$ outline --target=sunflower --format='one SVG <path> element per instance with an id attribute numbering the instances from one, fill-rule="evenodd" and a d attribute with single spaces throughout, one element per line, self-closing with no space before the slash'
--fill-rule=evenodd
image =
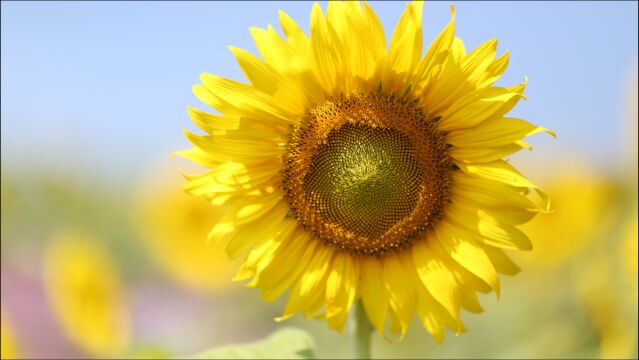
<path id="1" fill-rule="evenodd" d="M 79 347 L 89 354 L 100 358 L 121 356 L 128 346 L 129 337 L 128 314 L 124 303 L 122 286 L 116 266 L 108 253 L 95 238 L 87 235 L 70 233 L 57 235 L 52 240 L 45 254 L 44 271 L 46 290 L 53 310 L 70 339 Z"/>
<path id="2" fill-rule="evenodd" d="M 0 359 L 12 359 L 19 358 L 19 354 L 18 347 L 15 340 L 15 333 L 9 318 L 8 314 L 2 309 L 0 311 L 1 315 L 0 322 Z"/>
<path id="3" fill-rule="evenodd" d="M 636 279 L 629 279 L 623 271 L 623 263 L 618 261 L 613 255 L 616 251 L 610 251 L 609 244 L 605 244 L 605 248 L 600 247 L 599 257 L 591 259 L 575 273 L 575 282 L 577 286 L 578 304 L 584 311 L 584 318 L 588 323 L 590 329 L 595 333 L 599 343 L 599 359 L 621 359 L 637 357 L 637 303 L 632 298 L 636 296 Z M 622 243 L 615 244 L 618 248 Z M 626 250 L 623 246 L 619 247 Z"/>
<path id="4" fill-rule="evenodd" d="M 214 209 L 203 199 L 190 196 L 179 189 L 178 184 L 180 180 L 179 175 L 162 168 L 151 172 L 143 179 L 145 186 L 138 191 L 139 198 L 135 220 L 140 232 L 142 243 L 155 261 L 173 280 L 195 291 L 206 293 L 222 293 L 229 290 L 229 281 L 238 267 L 226 260 L 223 247 L 205 243 L 203 240 L 219 215 L 221 209 Z M 150 177 L 164 179 L 153 183 L 158 186 L 147 186 Z"/>
<path id="5" fill-rule="evenodd" d="M 186 191 L 205 196 L 215 205 L 228 209 L 211 231 L 210 238 L 226 242 L 226 252 L 232 259 L 247 253 L 235 280 L 251 279 L 246 286 L 260 288 L 263 299 L 273 301 L 289 289 L 289 300 L 280 320 L 301 313 L 326 320 L 330 328 L 341 331 L 353 303 L 361 298 L 370 322 L 382 334 L 387 330 L 404 335 L 415 312 L 436 341 L 443 341 L 445 326 L 458 333 L 465 330 L 460 318 L 460 308 L 476 313 L 482 311 L 475 292 L 499 291 L 498 273 L 514 274 L 519 270 L 502 249 L 528 250 L 533 245 L 517 227 L 547 207 L 543 193 L 502 158 L 528 146 L 522 139 L 545 129 L 516 118 L 504 117 L 524 95 L 525 83 L 510 87 L 492 86 L 508 65 L 508 52 L 495 58 L 497 41 L 492 39 L 467 54 L 463 42 L 454 35 L 454 8 L 452 18 L 422 57 L 422 2 L 408 3 L 392 36 L 388 50 L 381 22 L 367 3 L 329 2 L 325 16 L 318 3 L 312 7 L 309 38 L 285 12 L 278 12 L 284 38 L 271 27 L 250 29 L 262 59 L 242 49 L 231 47 L 249 84 L 204 73 L 193 89 L 196 96 L 219 112 L 213 114 L 189 108 L 190 117 L 207 135 L 184 132 L 194 147 L 179 154 L 209 169 L 201 175 L 187 175 Z M 531 189 L 542 196 L 532 200 L 527 195 Z"/>
<path id="6" fill-rule="evenodd" d="M 616 208 L 608 206 L 617 202 L 617 196 L 614 182 L 586 166 L 583 160 L 576 157 L 568 156 L 563 158 L 558 162 L 565 165 L 546 165 L 553 175 L 545 181 L 544 188 L 553 200 L 553 216 L 544 216 L 538 217 L 522 226 L 522 230 L 536 240 L 534 251 L 519 254 L 517 258 L 522 266 L 534 267 L 541 282 L 540 286 L 544 286 L 544 274 L 554 277 L 558 268 L 582 257 L 584 252 L 588 252 L 593 243 L 609 230 L 618 216 Z"/>

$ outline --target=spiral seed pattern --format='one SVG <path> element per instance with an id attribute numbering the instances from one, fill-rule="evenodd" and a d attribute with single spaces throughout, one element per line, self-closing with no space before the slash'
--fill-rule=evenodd
<path id="1" fill-rule="evenodd" d="M 389 95 L 372 94 L 346 97 L 331 100 L 313 109 L 309 113 L 292 132 L 284 159 L 286 165 L 283 180 L 283 186 L 294 215 L 299 222 L 314 235 L 327 243 L 353 253 L 377 255 L 407 247 L 441 217 L 443 208 L 448 199 L 451 167 L 443 134 L 436 130 L 435 123 L 414 101 Z"/>

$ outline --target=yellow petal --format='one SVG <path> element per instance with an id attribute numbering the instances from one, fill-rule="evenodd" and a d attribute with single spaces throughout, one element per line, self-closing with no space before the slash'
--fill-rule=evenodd
<path id="1" fill-rule="evenodd" d="M 201 79 L 205 89 L 199 88 L 196 96 L 200 97 L 201 93 L 205 91 L 209 92 L 208 97 L 201 98 L 202 101 L 209 100 L 208 104 L 224 114 L 233 116 L 234 115 L 250 114 L 258 118 L 268 117 L 287 122 L 293 122 L 299 114 L 299 108 L 291 107 L 295 104 L 283 103 L 279 103 L 271 96 L 250 85 L 239 82 L 234 80 L 222 78 L 211 74 L 202 74 Z"/>
<path id="2" fill-rule="evenodd" d="M 365 2 L 363 5 L 364 24 L 368 26 L 368 31 L 363 33 L 368 35 L 367 36 L 368 41 L 366 43 L 372 57 L 376 59 L 382 58 L 386 53 L 386 42 L 385 33 L 381 22 L 376 14 L 372 9 L 369 4 Z"/>
<path id="3" fill-rule="evenodd" d="M 430 113 L 434 115 L 439 115 L 445 112 L 455 104 L 459 99 L 463 99 L 468 94 L 472 94 L 475 89 L 473 85 L 468 81 L 467 76 L 464 72 L 459 63 L 455 61 L 453 55 L 446 51 L 447 56 L 438 68 L 434 70 L 425 86 L 419 92 L 425 109 Z"/>
<path id="4" fill-rule="evenodd" d="M 520 272 L 521 269 L 505 254 L 503 250 L 490 246 L 484 245 L 483 248 L 498 272 L 507 275 L 514 275 Z"/>
<path id="5" fill-rule="evenodd" d="M 444 338 L 444 326 L 448 327 L 452 330 L 459 333 L 464 327 L 458 315 L 456 320 L 432 295 L 425 286 L 423 282 L 418 278 L 418 274 L 412 273 L 415 282 L 415 286 L 417 297 L 417 312 L 423 325 L 440 344 Z"/>
<path id="6" fill-rule="evenodd" d="M 184 190 L 193 195 L 204 195 L 217 193 L 234 192 L 248 192 L 260 188 L 271 186 L 279 183 L 281 176 L 279 166 L 279 160 L 275 159 L 275 161 L 270 160 L 265 162 L 252 165 L 229 162 L 211 166 L 211 170 L 203 174 L 193 176 L 189 175 L 183 175 L 189 182 L 183 186 Z"/>
<path id="7" fill-rule="evenodd" d="M 491 292 L 492 290 L 491 286 L 454 260 L 449 256 L 442 252 L 440 248 L 433 248 L 440 256 L 441 261 L 451 273 L 455 279 L 460 285 L 460 289 L 465 288 L 487 294 Z"/>
<path id="8" fill-rule="evenodd" d="M 342 55 L 336 50 L 342 48 L 342 45 L 331 26 L 327 22 L 318 3 L 315 3 L 311 13 L 311 24 L 310 22 L 311 34 L 310 39 L 311 43 L 311 47 L 314 63 L 313 69 L 323 88 L 326 94 L 333 94 L 334 90 L 338 84 L 339 69 L 342 62 Z"/>
<path id="9" fill-rule="evenodd" d="M 325 304 L 325 287 L 320 287 L 310 299 L 303 310 L 303 314 L 305 319 L 309 319 L 310 317 L 314 317 L 319 318 L 325 320 L 326 318 L 326 313 L 321 311 Z"/>
<path id="10" fill-rule="evenodd" d="M 412 279 L 405 274 L 414 271 L 413 260 L 407 252 L 403 252 L 393 256 L 384 257 L 384 279 L 387 290 L 390 296 L 389 303 L 390 307 L 397 316 L 402 334 L 406 333 L 411 321 L 416 302 L 416 296 Z"/>
<path id="11" fill-rule="evenodd" d="M 392 35 L 388 55 L 388 65 L 397 73 L 412 72 L 417 66 L 420 60 L 422 53 L 422 23 L 423 1 L 415 1 L 408 4 L 399 21 Z"/>
<path id="12" fill-rule="evenodd" d="M 461 63 L 462 59 L 466 56 L 466 51 L 465 46 L 463 42 L 460 38 L 456 37 L 455 37 L 453 41 L 452 47 L 451 47 L 453 59 L 458 63 Z"/>
<path id="13" fill-rule="evenodd" d="M 475 313 L 480 313 L 484 311 L 480 304 L 477 296 L 475 292 L 471 290 L 464 287 L 460 287 L 460 294 L 461 304 L 463 308 L 470 312 Z"/>
<path id="14" fill-rule="evenodd" d="M 502 248 L 520 250 L 528 250 L 532 249 L 532 244 L 526 235 L 513 225 L 498 222 L 492 217 L 479 210 L 474 213 L 468 213 L 453 204 L 446 209 L 446 217 L 458 226 L 466 229 L 471 232 L 479 235 L 477 239 L 486 244 Z"/>
<path id="15" fill-rule="evenodd" d="M 385 57 L 385 48 L 386 44 L 384 39 L 383 30 L 379 21 L 368 5 L 364 4 L 363 12 L 359 2 L 329 2 L 327 13 L 329 21 L 334 28 L 343 45 L 343 49 L 345 53 L 344 64 L 348 70 L 346 74 L 352 77 L 350 86 L 355 87 L 367 86 L 372 87 L 370 83 L 377 67 L 377 63 Z M 363 84 L 358 83 L 363 80 Z"/>
<path id="16" fill-rule="evenodd" d="M 292 284 L 296 283 L 305 268 L 305 264 L 307 264 L 315 254 L 315 250 L 318 243 L 309 237 L 307 231 L 302 228 L 298 228 L 291 238 L 294 241 L 289 241 L 285 244 L 288 248 L 278 251 L 277 257 L 278 261 L 271 263 L 269 267 L 264 269 L 260 281 L 256 286 L 262 288 L 261 296 L 267 301 L 272 302 L 284 293 Z M 290 264 L 290 266 L 281 266 L 280 262 L 283 264 Z"/>
<path id="17" fill-rule="evenodd" d="M 463 59 L 462 64 L 464 70 L 468 75 L 470 83 L 476 84 L 480 81 L 485 79 L 485 71 L 492 62 L 496 53 L 497 40 L 493 38 L 480 45 Z"/>
<path id="18" fill-rule="evenodd" d="M 381 264 L 379 259 L 369 256 L 360 258 L 361 276 L 360 291 L 364 307 L 371 322 L 378 332 L 383 333 L 388 310 L 388 294 L 384 284 Z"/>
<path id="19" fill-rule="evenodd" d="M 556 137 L 555 133 L 545 128 L 537 126 L 521 119 L 511 118 L 493 118 L 482 122 L 475 127 L 461 130 L 454 130 L 450 132 L 447 137 L 447 142 L 455 146 L 467 148 L 489 147 L 492 148 L 509 144 L 542 131 Z"/>
<path id="20" fill-rule="evenodd" d="M 440 312 L 447 312 L 441 305 L 441 304 L 434 300 L 426 288 L 421 284 L 416 285 L 417 301 L 416 310 L 423 325 L 438 343 L 443 343 L 445 333 L 443 323 L 440 318 Z"/>
<path id="21" fill-rule="evenodd" d="M 359 272 L 350 254 L 340 252 L 336 254 L 326 282 L 326 302 L 327 309 L 326 316 L 329 327 L 340 332 L 343 330 L 350 309 L 356 297 L 357 287 Z"/>
<path id="22" fill-rule="evenodd" d="M 455 11 L 454 6 L 451 5 L 451 19 L 447 25 L 430 45 L 416 72 L 416 78 L 421 79 L 417 87 L 422 88 L 427 88 L 429 80 L 435 76 L 436 68 L 445 62 L 445 60 L 449 55 L 453 42 L 455 30 Z"/>
<path id="23" fill-rule="evenodd" d="M 222 135 L 216 136 L 203 136 L 191 133 L 185 130 L 184 134 L 191 143 L 203 151 L 215 155 L 217 161 L 229 161 L 241 163 L 251 163 L 262 162 L 274 158 L 282 156 L 285 150 L 284 147 L 273 141 L 252 139 L 253 140 L 240 140 Z"/>
<path id="24" fill-rule="evenodd" d="M 396 310 L 392 307 L 389 307 L 389 329 L 391 333 L 401 333 L 401 335 L 397 342 L 401 342 L 403 339 L 405 335 L 405 333 L 402 328 L 402 325 L 399 319 L 399 315 L 398 315 Z"/>
<path id="25" fill-rule="evenodd" d="M 492 85 L 503 73 L 507 67 L 509 62 L 509 54 L 506 50 L 506 52 L 492 62 L 486 69 L 483 75 L 480 80 L 476 83 L 477 88 L 481 88 Z"/>
<path id="26" fill-rule="evenodd" d="M 215 241 L 218 243 L 222 243 L 226 241 L 231 235 L 235 230 L 235 225 L 231 222 L 227 222 L 223 223 L 218 221 L 213 227 L 209 233 L 206 241 Z"/>
<path id="27" fill-rule="evenodd" d="M 525 98 L 524 94 L 526 86 L 528 81 L 527 77 L 524 77 L 524 82 L 520 84 L 507 88 L 510 91 L 520 95 L 513 97 L 504 103 L 492 116 L 494 118 L 500 118 L 507 114 L 517 104 L 521 98 Z"/>
<path id="28" fill-rule="evenodd" d="M 352 2 L 348 3 L 337 1 L 329 1 L 327 8 L 326 18 L 333 35 L 338 41 L 334 42 L 333 46 L 340 57 L 340 63 L 338 73 L 339 88 L 342 93 L 350 93 L 354 88 L 358 86 L 356 77 L 361 77 L 362 67 L 367 67 L 368 62 L 373 60 L 366 54 L 362 54 L 365 50 L 361 44 L 349 18 L 353 18 L 361 9 L 358 2 Z"/>
<path id="29" fill-rule="evenodd" d="M 310 42 L 307 36 L 290 16 L 288 16 L 285 12 L 280 10 L 278 13 L 279 15 L 280 24 L 284 33 L 287 38 L 289 45 L 299 53 L 302 54 L 307 54 L 310 50 Z"/>
<path id="30" fill-rule="evenodd" d="M 228 47 L 235 56 L 242 71 L 251 84 L 256 88 L 268 94 L 273 95 L 277 89 L 277 82 L 279 75 L 272 67 L 249 52 L 245 50 L 232 46 Z"/>
<path id="31" fill-rule="evenodd" d="M 328 22 L 335 32 L 336 36 L 343 42 L 348 38 L 350 31 L 346 11 L 346 5 L 347 3 L 339 1 L 333 1 L 327 3 L 326 18 Z M 352 2 L 358 7 L 359 3 Z"/>
<path id="32" fill-rule="evenodd" d="M 299 226 L 294 220 L 288 219 L 289 221 L 284 222 L 281 227 L 274 233 L 262 240 L 263 243 L 272 240 L 278 245 L 274 246 L 272 250 L 268 252 L 268 255 L 263 255 L 255 264 L 255 274 L 253 280 L 246 285 L 249 287 L 253 287 L 260 283 L 266 269 L 273 266 L 283 266 L 279 260 L 278 255 L 282 252 L 284 247 L 294 240 L 292 236 Z"/>
<path id="33" fill-rule="evenodd" d="M 310 101 L 304 97 L 304 93 L 301 88 L 297 86 L 297 82 L 283 76 L 268 64 L 246 50 L 241 49 L 231 46 L 230 48 L 237 60 L 242 70 L 247 78 L 255 88 L 273 97 L 277 103 L 286 104 L 289 110 L 297 114 L 302 114 L 305 110 L 305 105 Z"/>
<path id="34" fill-rule="evenodd" d="M 294 72 L 301 72 L 309 66 L 299 54 L 285 40 L 281 38 L 270 24 L 266 30 L 261 28 L 253 27 L 249 29 L 259 52 L 268 64 L 281 73 Z"/>
<path id="35" fill-rule="evenodd" d="M 472 237 L 465 232 L 460 231 L 453 226 L 448 221 L 442 220 L 435 229 L 435 234 L 438 241 L 433 243 L 434 247 L 440 246 L 441 250 L 455 261 L 461 265 L 491 286 L 499 296 L 500 286 L 498 275 L 488 257 L 481 247 L 476 243 Z"/>
<path id="36" fill-rule="evenodd" d="M 451 186 L 450 194 L 454 201 L 457 196 L 465 200 L 472 200 L 479 203 L 498 208 L 513 208 L 533 211 L 536 208 L 532 201 L 518 191 L 520 188 L 513 187 L 498 181 L 470 176 L 462 172 L 456 172 L 453 176 L 453 186 Z"/>
<path id="37" fill-rule="evenodd" d="M 262 242 L 253 248 L 248 255 L 233 280 L 238 281 L 253 277 L 259 272 L 258 267 L 261 263 L 263 267 L 269 265 L 277 249 L 281 246 L 283 242 L 281 239 L 272 238 Z"/>
<path id="38" fill-rule="evenodd" d="M 459 168 L 465 173 L 475 177 L 479 177 L 500 182 L 516 187 L 522 187 L 537 188 L 534 184 L 520 174 L 516 169 L 506 162 L 502 160 L 498 160 L 490 163 L 480 164 L 468 164 L 458 163 Z"/>
<path id="39" fill-rule="evenodd" d="M 254 221 L 262 217 L 273 209 L 277 205 L 283 203 L 282 194 L 276 193 L 272 195 L 265 195 L 261 197 L 259 202 L 255 202 L 241 207 L 237 211 L 233 217 L 234 223 L 239 225 Z"/>
<path id="40" fill-rule="evenodd" d="M 221 216 L 219 222 L 224 223 L 233 223 L 237 227 L 255 221 L 272 210 L 275 206 L 283 204 L 281 190 L 275 190 L 271 193 L 252 194 L 250 193 L 235 196 L 227 202 L 228 211 Z"/>
<path id="41" fill-rule="evenodd" d="M 205 167 L 212 168 L 219 166 L 225 162 L 219 161 L 213 156 L 207 152 L 197 147 L 194 147 L 189 149 L 175 152 L 171 154 L 173 155 L 180 156 L 184 158 L 188 159 L 196 163 Z"/>
<path id="42" fill-rule="evenodd" d="M 239 117 L 234 117 L 207 113 L 203 111 L 190 107 L 188 107 L 188 111 L 191 118 L 199 128 L 211 134 L 227 130 L 235 130 L 239 128 Z"/>
<path id="43" fill-rule="evenodd" d="M 261 215 L 260 219 L 251 225 L 239 227 L 237 231 L 232 236 L 226 247 L 226 252 L 230 259 L 234 259 L 241 254 L 257 243 L 263 241 L 268 240 L 286 232 L 284 229 L 292 226 L 296 223 L 294 219 L 286 219 L 287 211 L 287 206 L 275 206 L 272 210 L 268 210 Z"/>
<path id="44" fill-rule="evenodd" d="M 429 236 L 425 241 L 416 241 L 412 248 L 413 259 L 417 272 L 421 281 L 428 290 L 431 295 L 446 309 L 453 318 L 459 318 L 459 310 L 460 306 L 459 299 L 458 286 L 454 278 L 450 272 L 436 255 L 432 248 L 431 241 L 437 241 Z"/>
<path id="45" fill-rule="evenodd" d="M 537 211 L 523 208 L 518 208 L 507 205 L 503 207 L 498 207 L 485 204 L 472 197 L 473 196 L 468 193 L 458 197 L 455 205 L 469 213 L 473 213 L 475 209 L 478 209 L 498 220 L 512 225 L 518 225 L 523 224 L 531 220 L 537 213 Z M 517 194 L 518 197 L 524 197 L 520 194 Z"/>
<path id="46" fill-rule="evenodd" d="M 325 280 L 331 260 L 334 254 L 334 250 L 326 246 L 318 246 L 315 256 L 311 259 L 302 275 L 295 286 L 291 290 L 289 300 L 281 319 L 287 318 L 304 309 L 314 302 L 320 296 L 324 293 L 325 284 Z"/>
<path id="47" fill-rule="evenodd" d="M 235 191 L 235 188 L 231 186 L 215 182 L 216 171 L 209 171 L 209 172 L 196 176 L 191 176 L 188 178 L 189 182 L 184 186 L 184 190 L 193 195 L 202 195 L 211 193 L 230 192 Z"/>
<path id="48" fill-rule="evenodd" d="M 449 151 L 449 155 L 455 160 L 466 163 L 487 163 L 499 160 L 505 157 L 521 150 L 525 147 L 516 143 L 511 143 L 503 146 L 487 148 L 476 148 L 452 147 Z"/>
<path id="49" fill-rule="evenodd" d="M 438 123 L 438 128 L 443 131 L 450 131 L 472 127 L 491 117 L 500 117 L 512 108 L 518 99 L 522 97 L 523 93 L 514 91 L 510 88 L 490 87 L 473 91 L 460 98 L 446 110 L 440 114 L 442 118 Z"/>
<path id="50" fill-rule="evenodd" d="M 320 83 L 312 69 L 313 63 L 310 45 L 310 42 L 298 26 L 284 13 L 280 11 L 280 20 L 283 30 L 288 37 L 288 43 L 280 37 L 270 24 L 266 30 L 254 27 L 250 29 L 252 35 L 259 52 L 267 63 L 285 78 L 287 82 L 296 84 L 296 88 L 300 88 L 301 92 L 308 101 L 313 104 L 320 103 L 323 99 L 322 88 Z"/>

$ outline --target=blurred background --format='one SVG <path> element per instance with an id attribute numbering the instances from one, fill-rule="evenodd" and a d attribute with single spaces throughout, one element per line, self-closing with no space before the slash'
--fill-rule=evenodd
<path id="1" fill-rule="evenodd" d="M 197 353 L 213 346 L 257 340 L 283 325 L 299 326 L 314 335 L 318 357 L 346 357 L 347 338 L 329 330 L 325 323 L 296 317 L 282 324 L 272 321 L 282 311 L 285 298 L 271 304 L 263 302 L 256 291 L 230 280 L 238 264 L 226 260 L 222 249 L 204 240 L 217 215 L 205 201 L 182 193 L 180 171 L 199 171 L 188 161 L 169 155 L 189 147 L 181 129 L 196 130 L 186 113 L 187 106 L 208 110 L 190 91 L 203 71 L 241 80 L 245 79 L 227 47 L 233 45 L 255 52 L 248 28 L 272 24 L 279 30 L 276 10 L 284 10 L 308 32 L 311 2 L 1 2 L 1 195 L 1 269 L 2 357 L 52 358 L 103 357 L 165 357 Z M 495 36 L 499 39 L 498 53 L 510 50 L 510 66 L 497 85 L 513 85 L 528 76 L 527 99 L 513 111 L 513 115 L 556 131 L 558 139 L 539 134 L 529 139 L 535 150 L 512 155 L 511 162 L 549 194 L 555 213 L 537 217 L 524 227 L 536 247 L 532 252 L 511 254 L 523 269 L 516 277 L 503 277 L 502 296 L 480 295 L 485 311 L 482 315 L 463 314 L 469 332 L 456 336 L 449 332 L 443 345 L 437 344 L 415 320 L 404 343 L 392 345 L 374 336 L 373 355 L 379 357 L 637 358 L 637 2 L 457 2 L 457 33 L 470 49 Z M 424 10 L 424 43 L 429 44 L 450 19 L 449 2 L 427 3 Z M 373 2 L 389 38 L 404 7 L 402 3 Z"/>

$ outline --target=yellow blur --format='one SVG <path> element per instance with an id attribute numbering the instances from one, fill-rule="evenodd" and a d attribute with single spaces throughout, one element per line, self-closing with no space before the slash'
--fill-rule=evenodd
<path id="1" fill-rule="evenodd" d="M 46 251 L 44 267 L 44 282 L 53 310 L 70 339 L 89 354 L 98 357 L 115 357 L 122 354 L 127 347 L 129 338 L 128 320 L 119 275 L 115 264 L 107 252 L 96 239 L 86 235 L 77 234 L 69 235 L 64 234 L 53 238 Z"/>
<path id="2" fill-rule="evenodd" d="M 2 310 L 1 314 L 0 329 L 0 359 L 15 359 L 19 357 L 19 353 L 12 328 L 7 314 Z"/>
<path id="3" fill-rule="evenodd" d="M 151 170 L 140 186 L 137 217 L 133 220 L 140 233 L 140 238 L 145 248 L 162 270 L 175 281 L 193 290 L 205 293 L 217 293 L 229 289 L 233 284 L 231 280 L 237 267 L 227 257 L 222 246 L 206 240 L 210 230 L 222 214 L 200 197 L 191 196 L 181 189 L 185 181 L 173 167 Z"/>
<path id="4" fill-rule="evenodd" d="M 592 241 L 602 234 L 611 226 L 614 215 L 615 208 L 610 206 L 615 197 L 615 184 L 609 179 L 599 176 L 595 171 L 587 169 L 585 165 L 573 165 L 572 168 L 556 169 L 555 175 L 543 185 L 550 198 L 552 212 L 548 214 L 541 214 L 520 228 L 527 234 L 532 241 L 534 247 L 532 251 L 518 255 L 522 266 L 535 266 L 537 272 L 541 268 L 553 268 L 567 261 L 572 257 L 577 255 Z"/>

